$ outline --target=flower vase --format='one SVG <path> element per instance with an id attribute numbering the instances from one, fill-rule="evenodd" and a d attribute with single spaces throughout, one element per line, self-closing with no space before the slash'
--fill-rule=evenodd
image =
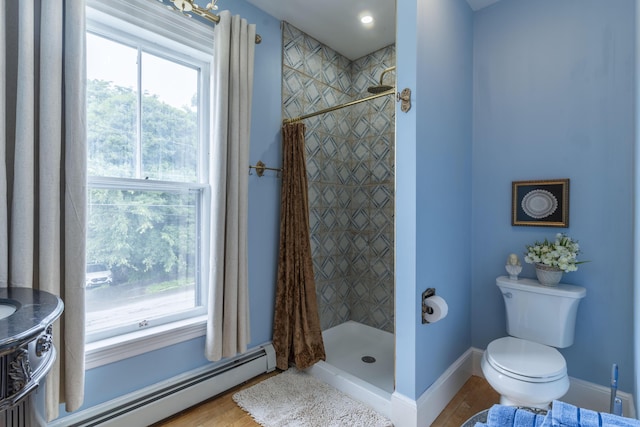
<path id="1" fill-rule="evenodd" d="M 564 271 L 556 267 L 552 267 L 539 263 L 535 263 L 535 269 L 537 278 L 540 283 L 545 286 L 557 286 L 561 279 Z"/>

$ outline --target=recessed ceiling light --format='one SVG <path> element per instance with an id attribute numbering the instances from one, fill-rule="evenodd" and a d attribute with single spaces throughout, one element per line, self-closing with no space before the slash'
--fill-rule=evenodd
<path id="1" fill-rule="evenodd" d="M 366 16 L 361 17 L 361 22 L 364 24 L 369 24 L 373 22 L 373 17 L 369 15 L 364 15 Z"/>

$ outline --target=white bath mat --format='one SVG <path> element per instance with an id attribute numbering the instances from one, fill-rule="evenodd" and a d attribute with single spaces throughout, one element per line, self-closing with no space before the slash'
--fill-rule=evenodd
<path id="1" fill-rule="evenodd" d="M 255 421 L 265 427 L 370 427 L 387 427 L 393 425 L 391 421 L 367 406 L 355 400 L 325 383 L 320 381 L 308 374 L 299 371 L 294 368 L 290 369 L 234 394 L 233 399 L 237 404 L 251 415 Z"/>

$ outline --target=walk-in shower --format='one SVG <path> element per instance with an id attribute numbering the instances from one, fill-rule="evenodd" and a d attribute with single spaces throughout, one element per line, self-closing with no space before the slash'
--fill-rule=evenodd
<path id="1" fill-rule="evenodd" d="M 394 334 L 353 321 L 348 321 L 322 332 L 327 357 L 326 361 L 317 363 L 308 369 L 309 373 L 375 409 L 382 414 L 391 419 L 391 395 L 394 390 Z"/>
<path id="2" fill-rule="evenodd" d="M 393 73 L 395 66 L 395 47 L 391 45 L 352 62 L 285 22 L 283 29 L 283 116 L 286 122 L 303 120 L 306 126 L 305 143 L 309 198 L 310 236 L 317 297 L 327 361 L 318 363 L 309 370 L 312 374 L 376 408 L 383 414 L 390 415 L 390 399 L 394 386 L 394 178 L 395 91 Z"/>

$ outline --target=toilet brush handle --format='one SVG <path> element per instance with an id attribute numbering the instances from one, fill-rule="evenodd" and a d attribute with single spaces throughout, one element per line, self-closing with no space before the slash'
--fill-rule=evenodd
<path id="1" fill-rule="evenodd" d="M 610 413 L 614 413 L 615 409 L 615 403 L 617 391 L 618 375 L 618 368 L 617 364 L 614 363 L 612 366 L 611 379 L 611 386 L 610 409 Z"/>
<path id="2" fill-rule="evenodd" d="M 614 400 L 614 407 L 613 414 L 619 416 L 623 416 L 622 401 L 619 397 L 616 397 Z"/>

